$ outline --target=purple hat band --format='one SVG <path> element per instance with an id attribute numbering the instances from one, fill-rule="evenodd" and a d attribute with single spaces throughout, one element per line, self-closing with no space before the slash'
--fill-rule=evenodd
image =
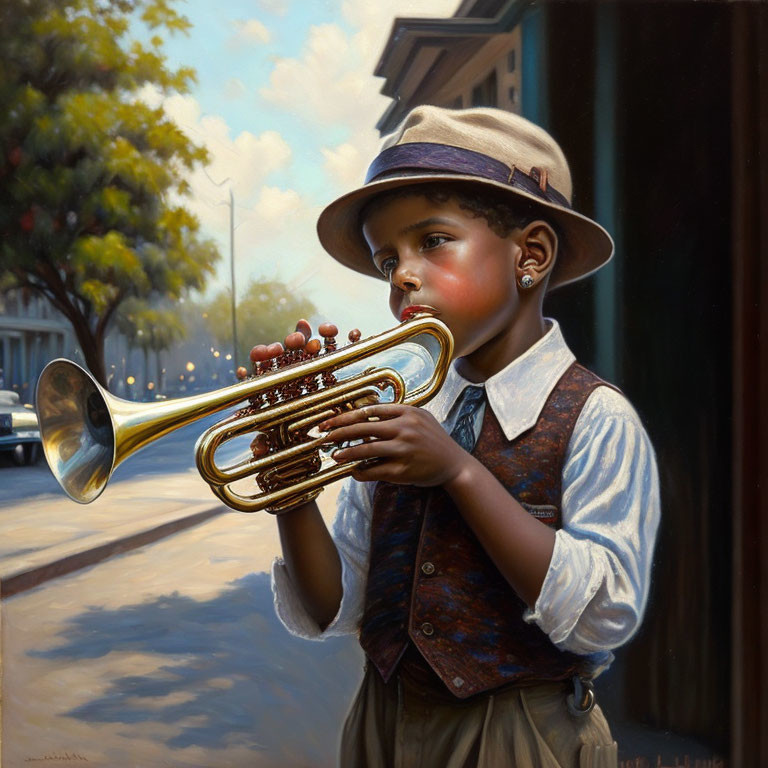
<path id="1" fill-rule="evenodd" d="M 442 144 L 413 142 L 393 146 L 383 151 L 374 159 L 367 172 L 365 184 L 390 177 L 425 171 L 439 171 L 461 175 L 469 175 L 503 184 L 562 207 L 571 209 L 568 199 L 546 182 L 543 189 L 538 179 L 515 168 L 511 171 L 507 165 L 489 156 L 475 151 Z"/>

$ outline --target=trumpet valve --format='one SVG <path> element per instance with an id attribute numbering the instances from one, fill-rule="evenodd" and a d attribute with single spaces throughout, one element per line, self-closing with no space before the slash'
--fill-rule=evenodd
<path id="1" fill-rule="evenodd" d="M 338 334 L 338 327 L 331 323 L 324 323 L 319 326 L 318 331 L 324 340 L 323 345 L 324 354 L 330 353 L 336 351 L 336 337 Z M 336 381 L 335 375 L 328 371 L 324 371 L 321 375 L 321 383 L 326 387 L 333 385 Z"/>
<path id="2" fill-rule="evenodd" d="M 303 351 L 304 359 L 308 360 L 316 356 L 321 352 L 322 344 L 318 339 L 309 339 L 306 343 Z M 306 392 L 310 393 L 319 390 L 319 382 L 318 375 L 308 375 L 302 379 L 302 384 Z"/>
<path id="3" fill-rule="evenodd" d="M 302 332 L 297 331 L 288 335 L 285 339 L 286 356 L 285 363 L 289 364 L 301 362 L 304 358 L 304 354 L 303 349 L 306 343 L 306 338 Z M 284 386 L 282 393 L 284 399 L 290 399 L 301 394 L 302 382 L 300 379 L 293 379 Z"/>
<path id="4" fill-rule="evenodd" d="M 281 360 L 284 350 L 283 345 L 278 342 L 270 344 L 267 348 L 267 359 L 272 361 L 268 370 L 275 371 L 281 367 Z"/>
<path id="5" fill-rule="evenodd" d="M 355 343 L 361 339 L 361 333 L 359 329 L 353 329 L 348 333 L 348 338 L 351 343 Z"/>
<path id="6" fill-rule="evenodd" d="M 324 323 L 319 326 L 318 331 L 324 340 L 324 348 L 326 352 L 332 352 L 336 350 L 336 337 L 338 334 L 338 327 L 331 323 Z"/>

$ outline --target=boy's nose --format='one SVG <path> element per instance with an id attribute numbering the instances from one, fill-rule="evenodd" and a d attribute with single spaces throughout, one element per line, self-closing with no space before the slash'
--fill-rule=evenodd
<path id="1" fill-rule="evenodd" d="M 391 274 L 391 283 L 404 292 L 418 291 L 421 287 L 421 281 L 419 277 L 413 269 L 408 264 L 401 261 Z"/>

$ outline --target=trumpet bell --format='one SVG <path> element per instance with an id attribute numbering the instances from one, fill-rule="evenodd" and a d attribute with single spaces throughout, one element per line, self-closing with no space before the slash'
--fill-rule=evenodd
<path id="1" fill-rule="evenodd" d="M 85 370 L 73 362 L 61 359 L 51 362 L 42 372 L 37 384 L 36 405 L 43 448 L 50 469 L 65 492 L 75 501 L 85 504 L 95 500 L 102 492 L 112 472 L 116 455 L 115 431 L 104 391 Z"/>

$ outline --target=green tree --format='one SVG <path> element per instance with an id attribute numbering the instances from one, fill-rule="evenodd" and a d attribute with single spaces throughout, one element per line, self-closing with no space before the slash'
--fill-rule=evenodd
<path id="1" fill-rule="evenodd" d="M 308 318 L 316 313 L 316 308 L 308 299 L 294 294 L 291 288 L 276 280 L 261 282 L 251 281 L 237 304 L 237 319 L 239 348 L 236 355 L 235 366 L 248 364 L 249 352 L 253 345 L 278 341 L 282 342 L 286 335 L 294 330 L 297 321 L 302 318 Z M 231 291 L 225 290 L 217 294 L 204 310 L 210 332 L 223 348 L 231 350 L 233 341 L 231 307 Z"/>
<path id="2" fill-rule="evenodd" d="M 0 274 L 12 275 L 14 286 L 41 293 L 70 321 L 90 370 L 105 387 L 104 338 L 119 306 L 128 298 L 176 297 L 203 286 L 219 254 L 212 243 L 200 236 L 198 220 L 177 201 L 189 192 L 184 172 L 207 160 L 206 150 L 193 144 L 160 108 L 151 108 L 138 98 L 138 88 L 151 83 L 163 92 L 186 91 L 195 74 L 188 68 L 170 71 L 162 54 L 163 41 L 158 32 L 185 32 L 190 23 L 171 7 L 173 0 L 1 0 L 0 17 Z M 131 39 L 131 24 L 143 24 L 153 35 L 148 46 Z"/>

